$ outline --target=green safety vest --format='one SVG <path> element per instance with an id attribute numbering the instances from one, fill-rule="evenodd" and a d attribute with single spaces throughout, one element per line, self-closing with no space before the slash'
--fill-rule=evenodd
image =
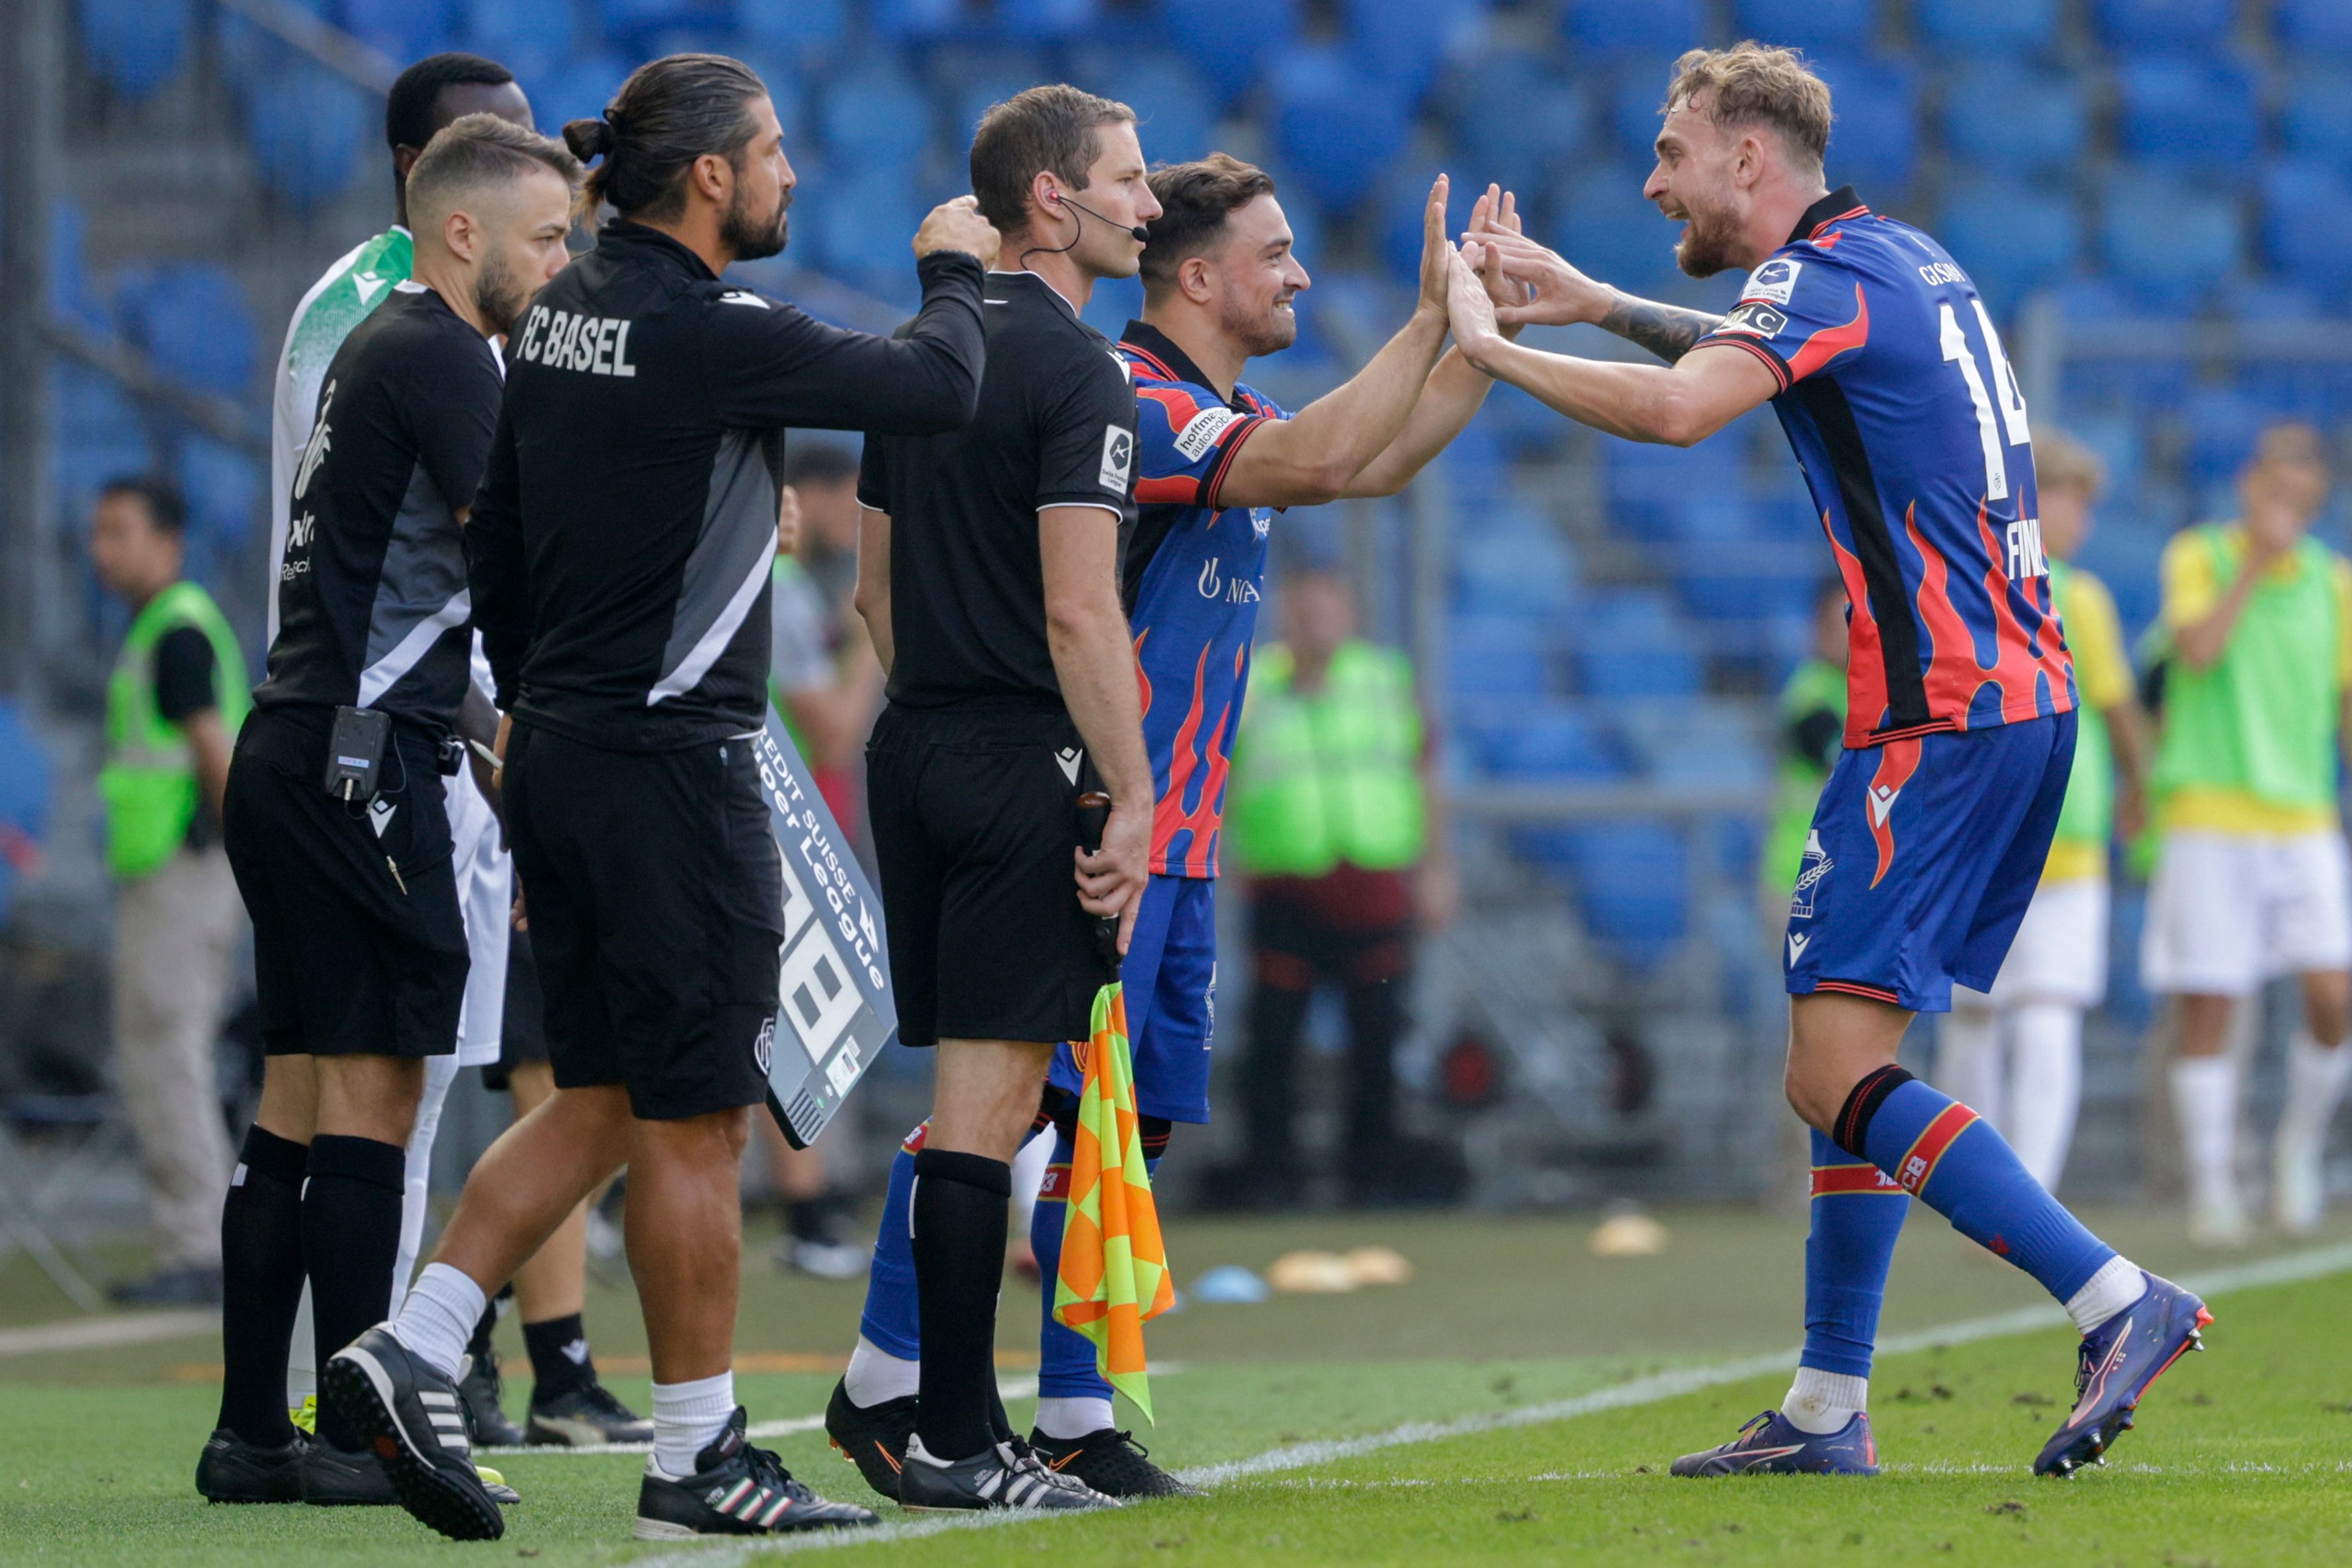
<path id="1" fill-rule="evenodd" d="M 1817 802 L 1830 773 L 1817 759 L 1798 756 L 1783 745 L 1777 780 L 1773 814 L 1759 867 L 1766 890 L 1776 896 L 1794 889 Z M 1844 717 L 1848 702 L 1847 671 L 1818 659 L 1808 659 L 1793 672 L 1780 696 L 1780 716 L 1785 726 L 1808 713 L 1826 708 Z"/>
<path id="2" fill-rule="evenodd" d="M 2099 710 L 2085 700 L 2077 703 L 2077 740 L 2065 795 L 2054 837 L 2105 847 L 2112 835 L 2114 795 L 2112 751 L 2106 721 Z M 2074 568 L 2053 559 L 2048 563 L 2053 595 L 2063 626 L 2066 620 Z"/>
<path id="3" fill-rule="evenodd" d="M 1273 644 L 1260 653 L 1232 759 L 1228 833 L 1245 869 L 1263 875 L 1320 876 L 1343 860 L 1363 869 L 1393 869 L 1412 865 L 1426 847 L 1426 800 L 1419 769 L 1424 738 L 1409 663 L 1400 653 L 1352 640 L 1334 651 L 1321 691 L 1308 696 L 1293 689 L 1294 661 L 1287 647 Z"/>
<path id="4" fill-rule="evenodd" d="M 2163 731 L 2154 782 L 2160 796 L 2184 788 L 2242 792 L 2260 801 L 2283 806 L 2333 808 L 2337 792 L 2336 745 L 2341 692 L 2338 666 L 2341 608 L 2336 582 L 2336 556 L 2307 537 L 2293 552 L 2297 569 L 2283 578 L 2267 574 L 2253 589 L 2220 660 L 2200 671 L 2175 658 L 2167 679 Z M 2217 584 L 2227 588 L 2243 566 L 2242 547 L 2216 524 L 2197 530 L 2211 556 Z"/>
<path id="5" fill-rule="evenodd" d="M 115 878 L 134 879 L 160 869 L 180 847 L 199 807 L 199 787 L 188 742 L 179 726 L 164 719 L 156 709 L 154 649 L 162 636 L 184 625 L 203 631 L 214 649 L 214 688 L 224 730 L 233 741 L 250 706 L 246 666 L 235 636 L 208 594 L 193 583 L 180 581 L 158 595 L 135 616 L 109 682 L 106 722 L 108 758 L 99 775 L 99 789 L 106 811 L 108 867 Z"/>

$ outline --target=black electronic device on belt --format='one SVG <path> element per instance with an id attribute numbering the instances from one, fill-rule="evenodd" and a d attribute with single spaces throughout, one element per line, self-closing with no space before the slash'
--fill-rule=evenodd
<path id="1" fill-rule="evenodd" d="M 346 803 L 367 803 L 376 797 L 384 750 L 390 734 L 391 718 L 385 711 L 341 706 L 335 710 L 323 782 L 327 793 Z"/>
<path id="2" fill-rule="evenodd" d="M 1089 790 L 1077 796 L 1080 831 L 1080 847 L 1089 854 L 1098 853 L 1112 805 L 1111 796 L 1100 790 Z M 1097 953 L 1107 967 L 1116 973 L 1122 963 L 1118 945 L 1119 921 L 1118 916 L 1091 916 Z"/>

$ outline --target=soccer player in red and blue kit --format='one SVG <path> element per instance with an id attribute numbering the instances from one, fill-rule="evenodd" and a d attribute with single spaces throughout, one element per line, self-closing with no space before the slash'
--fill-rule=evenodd
<path id="1" fill-rule="evenodd" d="M 1992 324 L 1965 271 L 1931 238 L 1824 184 L 1831 95 L 1794 53 L 1748 43 L 1678 60 L 1646 195 L 1685 226 L 1676 257 L 1692 277 L 1749 268 L 1738 304 L 1724 318 L 1627 299 L 1518 236 L 1470 234 L 1464 254 L 1535 289 L 1531 303 L 1493 310 L 1485 289 L 1455 284 L 1454 331 L 1473 362 L 1582 423 L 1632 439 L 1690 446 L 1769 400 L 1803 468 L 1850 596 L 1849 714 L 1843 754 L 1821 798 L 1786 933 L 1785 967 L 1791 1005 L 1788 1100 L 1814 1131 L 1806 1343 L 1789 1398 L 1721 1447 L 1676 1460 L 1675 1473 L 1876 1472 L 1866 1409 L 1867 1377 L 1885 1274 L 1912 1194 L 2051 1290 L 2082 1331 L 2076 1404 L 2034 1462 L 2037 1473 L 2068 1475 L 2128 1428 L 2143 1392 L 2211 1319 L 2195 1296 L 2132 1265 L 2094 1237 L 2034 1181 L 1990 1124 L 1895 1066 L 1896 1047 L 1914 1013 L 1947 1011 L 1954 982 L 1981 990 L 1998 973 L 2042 869 L 2073 759 L 2076 695 L 2039 539 L 2027 416 Z M 1487 319 L 1598 323 L 1659 353 L 1671 367 L 1598 363 L 1517 348 L 1487 326 Z"/>
<path id="2" fill-rule="evenodd" d="M 1411 319 L 1354 378 L 1292 416 L 1238 379 L 1250 358 L 1287 349 L 1297 334 L 1293 298 L 1309 286 L 1269 175 L 1244 162 L 1218 155 L 1152 172 L 1149 184 L 1160 207 L 1140 260 L 1147 306 L 1119 344 L 1137 393 L 1136 523 L 1125 551 L 1124 595 L 1136 648 L 1144 732 L 1157 795 L 1149 881 L 1121 968 L 1145 1156 L 1155 1165 L 1175 1122 L 1206 1122 L 1215 962 L 1213 901 L 1228 753 L 1243 706 L 1274 510 L 1400 491 L 1475 416 L 1493 381 L 1444 346 L 1449 281 L 1465 265 L 1446 240 L 1444 178 L 1426 203 L 1419 297 Z M 1057 1055 L 1037 1131 L 1056 1140 L 1030 1234 L 1045 1289 L 1038 1411 L 1030 1443 L 1055 1468 L 1115 1498 L 1164 1495 L 1184 1489 L 1114 1425 L 1111 1395 L 1090 1343 L 1050 1317 L 1064 1225 L 1079 1075 L 1066 1047 Z M 914 1405 L 910 1370 L 919 1347 L 906 1219 L 913 1157 L 903 1151 L 894 1166 L 856 1351 L 826 1418 L 835 1443 L 888 1496 Z M 1517 211 L 1494 192 L 1475 205 L 1474 223 L 1516 233 Z M 1524 297 L 1491 263 L 1486 285 L 1506 300 Z"/>

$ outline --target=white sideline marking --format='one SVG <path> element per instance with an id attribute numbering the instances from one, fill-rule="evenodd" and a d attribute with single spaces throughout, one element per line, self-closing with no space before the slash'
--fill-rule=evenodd
<path id="1" fill-rule="evenodd" d="M 483 1454 L 511 1456 L 590 1456 L 621 1454 L 651 1454 L 652 1444 L 603 1444 L 572 1446 L 540 1445 L 486 1447 L 478 1451 Z M 822 1415 L 753 1423 L 747 1427 L 746 1437 L 754 1440 L 784 1436 L 824 1428 L 824 1418 Z M 1010 1400 L 1026 1398 L 1037 1394 L 1037 1378 L 1026 1376 L 1000 1383 L 1000 1397 Z M 1173 1368 L 1151 1368 L 1163 1375 Z"/>
<path id="2" fill-rule="evenodd" d="M 151 1310 L 52 1322 L 0 1331 L 0 1357 L 110 1348 L 219 1332 L 220 1318 L 216 1308 Z"/>
<path id="3" fill-rule="evenodd" d="M 1550 1422 L 1645 1404 L 1791 1368 L 1799 1352 L 1792 1349 L 1654 1375 L 1570 1399 L 1444 1422 L 1412 1422 L 1385 1432 L 1351 1438 L 1288 1445 L 1249 1458 L 1177 1471 L 1192 1485 L 1212 1486 L 1240 1478 L 1323 1464 L 1393 1447 Z M 1041 1515 L 1014 1510 L 938 1515 L 864 1529 L 724 1542 L 635 1560 L 635 1568 L 733 1568 L 757 1557 L 920 1539 L 952 1530 L 982 1529 L 1037 1521 Z M 2337 1244 L 2184 1277 L 2177 1282 L 2202 1297 L 2352 1271 L 2352 1244 Z M 2053 1303 L 1960 1321 L 1881 1341 L 1879 1354 L 1896 1354 L 2004 1337 L 2069 1323 L 2064 1311 Z M 2014 1468 L 1999 1468 L 1999 1473 L 2015 1475 Z"/>

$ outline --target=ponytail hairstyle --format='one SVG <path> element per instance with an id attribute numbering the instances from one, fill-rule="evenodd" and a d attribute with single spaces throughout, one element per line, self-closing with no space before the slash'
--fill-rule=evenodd
<path id="1" fill-rule="evenodd" d="M 600 118 L 574 120 L 563 126 L 563 141 L 583 163 L 593 164 L 581 192 L 582 216 L 590 219 L 600 204 L 608 204 L 624 218 L 669 221 L 685 212 L 687 174 L 698 157 L 720 155 L 738 166 L 755 129 L 749 107 L 769 92 L 755 72 L 738 59 L 715 54 L 685 53 L 655 59 L 632 72 Z"/>

